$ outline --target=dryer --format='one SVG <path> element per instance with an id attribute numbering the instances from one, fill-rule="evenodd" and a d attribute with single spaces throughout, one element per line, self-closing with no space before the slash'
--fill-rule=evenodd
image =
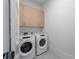
<path id="1" fill-rule="evenodd" d="M 38 56 L 46 52 L 47 50 L 48 52 L 48 41 L 47 34 L 43 33 L 35 33 L 36 46 L 36 55 Z"/>
<path id="2" fill-rule="evenodd" d="M 22 35 L 20 36 L 20 39 L 16 47 L 17 49 L 16 49 L 16 54 L 18 54 L 16 56 L 18 55 L 18 59 L 32 59 L 35 58 L 35 36 L 34 35 Z M 17 58 L 17 57 L 16 58 Z"/>

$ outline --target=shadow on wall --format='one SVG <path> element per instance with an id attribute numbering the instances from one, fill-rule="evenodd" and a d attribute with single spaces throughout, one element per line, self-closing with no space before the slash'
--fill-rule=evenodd
<path id="1" fill-rule="evenodd" d="M 53 52 L 53 47 L 54 47 L 58 50 L 64 52 L 66 54 L 73 56 L 75 56 L 75 1 L 73 0 L 50 0 L 49 2 L 44 5 L 45 15 L 45 27 L 44 32 L 47 32 L 49 36 L 50 39 L 49 40 L 50 43 L 49 44 L 51 45 L 49 46 L 51 51 Z"/>

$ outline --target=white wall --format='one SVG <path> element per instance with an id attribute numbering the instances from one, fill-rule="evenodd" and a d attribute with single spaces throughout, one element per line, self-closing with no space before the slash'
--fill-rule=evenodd
<path id="1" fill-rule="evenodd" d="M 18 5 L 18 0 L 11 0 L 11 44 L 12 42 L 11 47 L 13 52 L 15 49 L 15 39 L 16 41 L 19 34 L 19 26 L 18 15 L 19 14 L 18 11 L 19 13 L 18 8 L 19 3 Z"/>
<path id="2" fill-rule="evenodd" d="M 9 22 L 8 18 L 9 19 L 8 15 L 9 17 L 8 12 L 8 0 L 3 0 L 3 4 L 4 2 L 3 7 L 3 23 L 4 21 L 3 26 L 3 52 L 5 52 L 9 51 L 8 47 L 9 49 L 9 39 L 8 41 L 9 37 L 9 25 L 8 27 L 9 23 Z"/>
<path id="3" fill-rule="evenodd" d="M 5 27 L 3 29 L 4 32 L 3 32 L 3 52 L 8 52 L 9 51 L 9 3 L 8 0 L 3 0 L 4 3 L 3 2 L 4 6 L 3 7 L 4 9 L 3 10 L 4 12 L 3 12 L 3 17 L 4 19 L 3 20 L 4 20 L 3 27 Z M 14 47 L 16 47 L 14 46 L 15 40 L 16 39 L 17 30 L 18 28 L 17 28 L 17 24 L 19 23 L 17 22 L 17 17 L 18 15 L 17 14 L 19 14 L 17 13 L 17 7 L 19 6 L 17 5 L 18 3 L 17 3 L 17 0 L 14 1 L 14 0 L 11 0 L 11 7 L 12 9 L 11 9 L 11 30 L 12 32 L 11 32 L 11 38 L 12 38 L 12 50 L 14 50 Z M 17 15 L 17 16 L 16 15 Z"/>
<path id="4" fill-rule="evenodd" d="M 75 9 L 74 11 L 75 7 L 74 5 L 75 1 L 73 0 L 50 0 L 50 1 L 46 3 L 44 7 L 45 13 L 45 25 L 44 32 L 47 32 L 49 36 L 50 48 L 50 49 L 53 53 L 53 47 L 56 48 L 66 54 L 68 54 L 74 56 L 75 54 L 75 23 L 74 25 L 75 21 Z"/>

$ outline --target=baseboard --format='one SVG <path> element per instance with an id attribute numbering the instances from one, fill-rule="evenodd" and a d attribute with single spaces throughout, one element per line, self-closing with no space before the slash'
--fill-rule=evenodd
<path id="1" fill-rule="evenodd" d="M 50 48 L 50 51 L 53 51 L 50 53 L 52 53 L 57 56 L 61 58 L 59 59 L 75 59 L 75 56 L 73 56 L 63 51 L 62 51 L 59 49 L 53 47 L 52 50 Z"/>

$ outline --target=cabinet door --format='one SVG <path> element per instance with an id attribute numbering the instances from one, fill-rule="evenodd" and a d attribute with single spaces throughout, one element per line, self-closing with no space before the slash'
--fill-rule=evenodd
<path id="1" fill-rule="evenodd" d="M 22 5 L 20 5 L 20 26 L 23 26 L 24 24 L 24 6 Z"/>
<path id="2" fill-rule="evenodd" d="M 44 25 L 44 11 L 34 8 L 32 8 L 32 7 L 21 4 L 20 7 L 20 23 L 21 25 L 20 26 L 35 27 L 43 27 Z"/>
<path id="3" fill-rule="evenodd" d="M 37 21 L 36 22 L 35 25 L 39 27 L 43 27 L 44 25 L 44 12 L 41 10 L 36 9 L 32 9 L 32 13 L 33 17 L 32 16 L 33 20 Z"/>

